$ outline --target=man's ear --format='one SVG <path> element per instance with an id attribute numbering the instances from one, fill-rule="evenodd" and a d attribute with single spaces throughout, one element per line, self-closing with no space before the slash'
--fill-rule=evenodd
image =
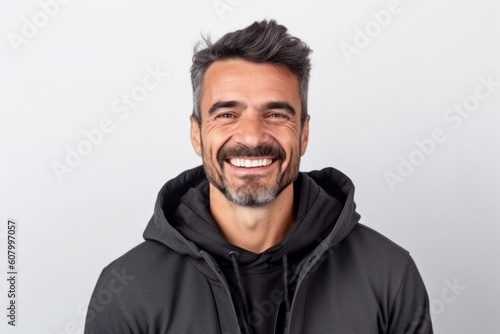
<path id="1" fill-rule="evenodd" d="M 197 155 L 200 156 L 202 155 L 201 132 L 201 125 L 194 116 L 190 116 L 190 132 L 191 142 L 194 149 Z"/>
<path id="2" fill-rule="evenodd" d="M 310 115 L 307 115 L 302 126 L 301 135 L 301 145 L 300 149 L 301 151 L 301 155 L 302 157 L 305 153 L 307 148 L 309 136 L 309 125 Z"/>

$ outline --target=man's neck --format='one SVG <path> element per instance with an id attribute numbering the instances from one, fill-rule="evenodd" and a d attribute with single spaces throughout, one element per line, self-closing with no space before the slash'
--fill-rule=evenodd
<path id="1" fill-rule="evenodd" d="M 262 207 L 246 207 L 238 205 L 230 201 L 217 189 L 210 184 L 210 211 L 214 219 L 222 233 L 231 244 L 255 253 L 261 253 L 280 242 L 284 237 L 295 220 L 293 204 L 293 183 L 284 189 L 274 201 Z"/>

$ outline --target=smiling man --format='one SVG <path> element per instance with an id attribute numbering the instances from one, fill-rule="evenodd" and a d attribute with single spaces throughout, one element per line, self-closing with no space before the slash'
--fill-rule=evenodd
<path id="1" fill-rule="evenodd" d="M 190 136 L 194 150 L 202 159 L 204 165 L 185 172 L 166 183 L 160 191 L 153 215 L 144 233 L 145 241 L 106 267 L 101 274 L 89 305 L 85 333 L 397 333 L 432 333 L 427 292 L 414 262 L 406 251 L 378 233 L 359 223 L 354 202 L 354 186 L 347 176 L 331 167 L 307 173 L 299 172 L 300 159 L 308 145 L 310 118 L 307 111 L 307 95 L 310 67 L 310 48 L 274 21 L 261 21 L 241 30 L 229 33 L 213 44 L 208 40 L 195 50 L 191 72 L 194 99 Z"/>
<path id="2" fill-rule="evenodd" d="M 195 113 L 191 118 L 191 138 L 195 151 L 202 156 L 206 176 L 209 182 L 210 210 L 221 231 L 231 243 L 256 253 L 260 253 L 280 242 L 293 222 L 293 182 L 297 176 L 299 167 L 300 157 L 305 151 L 308 138 L 308 116 L 301 121 L 301 102 L 299 94 L 299 83 L 297 77 L 284 66 L 270 63 L 255 63 L 241 59 L 229 59 L 215 62 L 207 69 L 204 80 L 204 90 L 200 103 L 201 114 Z"/>

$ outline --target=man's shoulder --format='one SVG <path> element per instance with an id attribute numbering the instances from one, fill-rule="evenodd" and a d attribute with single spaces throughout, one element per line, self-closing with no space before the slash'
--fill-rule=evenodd
<path id="1" fill-rule="evenodd" d="M 338 249 L 344 258 L 349 258 L 354 263 L 358 263 L 363 268 L 368 271 L 374 271 L 378 273 L 384 273 L 387 275 L 402 275 L 411 260 L 410 252 L 405 249 L 387 237 L 373 229 L 365 225 L 358 223 L 339 246 Z"/>
<path id="2" fill-rule="evenodd" d="M 108 264 L 102 271 L 108 271 L 115 267 L 119 266 L 142 267 L 150 265 L 160 260 L 164 261 L 176 253 L 167 247 L 159 242 L 147 240 L 142 242 Z"/>
<path id="3" fill-rule="evenodd" d="M 385 236 L 369 227 L 358 223 L 344 240 L 338 245 L 331 250 L 329 262 L 336 274 L 336 281 L 340 284 L 344 284 L 346 291 L 351 291 L 349 287 L 354 286 L 358 287 L 358 292 L 363 291 L 367 294 L 372 294 L 378 298 L 382 298 L 382 296 L 390 296 L 391 304 L 394 299 L 405 278 L 417 271 L 409 252 Z"/>
<path id="4" fill-rule="evenodd" d="M 351 232 L 351 236 L 358 242 L 361 242 L 364 247 L 373 252 L 374 248 L 382 252 L 387 252 L 392 253 L 398 256 L 406 257 L 409 255 L 409 251 L 404 248 L 381 233 L 359 222 Z"/>
<path id="5" fill-rule="evenodd" d="M 170 316 L 177 315 L 171 310 L 178 310 L 182 313 L 184 309 L 178 307 L 180 301 L 192 308 L 196 300 L 192 296 L 203 295 L 205 299 L 211 292 L 207 282 L 193 263 L 192 258 L 176 252 L 160 242 L 147 240 L 133 248 L 112 262 L 103 269 L 93 292 L 86 321 L 88 329 L 85 333 L 104 332 L 101 328 L 112 328 L 107 332 L 118 333 L 146 333 L 149 325 L 148 321 L 154 319 L 155 326 L 162 326 L 169 322 Z"/>
<path id="6" fill-rule="evenodd" d="M 192 266 L 186 257 L 172 250 L 162 243 L 150 240 L 147 240 L 134 247 L 121 256 L 111 262 L 102 270 L 99 280 L 102 284 L 110 280 L 114 280 L 117 276 L 128 277 L 129 281 L 141 282 L 145 281 L 152 282 L 163 279 L 168 281 L 168 277 L 172 277 L 168 273 L 177 268 L 188 267 L 192 268 Z"/>

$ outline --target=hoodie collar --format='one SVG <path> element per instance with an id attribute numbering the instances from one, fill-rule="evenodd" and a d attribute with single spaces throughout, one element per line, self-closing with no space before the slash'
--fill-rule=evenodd
<path id="1" fill-rule="evenodd" d="M 330 247 L 340 243 L 349 233 L 359 220 L 359 215 L 355 212 L 354 195 L 354 186 L 349 178 L 334 168 L 327 168 L 307 173 L 300 172 L 294 184 L 294 192 L 297 196 L 296 221 L 284 239 L 278 244 L 258 255 L 228 243 L 213 220 L 208 209 L 208 183 L 202 165 L 184 172 L 164 185 L 159 193 L 154 213 L 143 235 L 146 240 L 157 240 L 176 252 L 201 259 L 201 250 L 208 252 L 222 265 L 231 265 L 230 252 L 240 253 L 238 261 L 242 268 L 264 270 L 281 264 L 283 255 L 287 255 L 290 259 L 299 258 L 311 251 L 322 242 L 327 242 Z"/>

